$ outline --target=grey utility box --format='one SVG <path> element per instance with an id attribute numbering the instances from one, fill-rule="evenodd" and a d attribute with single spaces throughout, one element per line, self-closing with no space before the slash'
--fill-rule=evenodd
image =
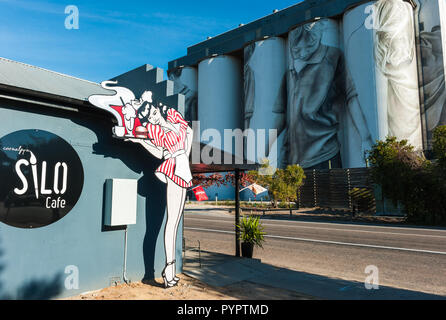
<path id="1" fill-rule="evenodd" d="M 105 212 L 105 219 L 104 224 L 107 226 L 119 226 L 136 224 L 137 202 L 137 180 L 133 179 L 106 179 Z"/>

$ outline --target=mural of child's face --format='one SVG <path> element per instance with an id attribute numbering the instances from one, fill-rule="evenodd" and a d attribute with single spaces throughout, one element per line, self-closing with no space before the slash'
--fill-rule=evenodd
<path id="1" fill-rule="evenodd" d="M 294 32 L 292 41 L 291 46 L 291 54 L 294 59 L 299 60 L 308 60 L 317 49 L 319 48 L 322 36 L 322 31 L 319 25 L 316 26 L 317 23 L 313 23 L 313 24 L 297 28 Z"/>
<path id="2" fill-rule="evenodd" d="M 376 9 L 379 13 L 378 20 L 378 28 L 376 32 L 376 36 L 378 40 L 378 47 L 381 51 L 382 61 L 395 67 L 405 64 L 410 64 L 413 58 L 414 32 L 410 17 L 407 15 L 406 4 L 396 0 L 391 0 L 381 3 L 381 6 Z"/>

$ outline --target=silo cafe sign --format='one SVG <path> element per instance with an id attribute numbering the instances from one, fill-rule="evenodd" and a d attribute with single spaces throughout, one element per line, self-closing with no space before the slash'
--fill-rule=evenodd
<path id="1" fill-rule="evenodd" d="M 14 227 L 27 228 L 36 228 L 46 226 L 59 220 L 69 213 L 77 202 L 82 191 L 84 176 L 82 164 L 76 152 L 71 145 L 57 135 L 41 130 L 22 130 L 8 134 L 0 139 L 0 221 Z"/>

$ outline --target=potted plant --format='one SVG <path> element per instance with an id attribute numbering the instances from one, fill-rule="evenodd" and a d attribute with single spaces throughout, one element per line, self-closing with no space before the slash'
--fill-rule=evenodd
<path id="1" fill-rule="evenodd" d="M 242 217 L 240 224 L 236 226 L 241 232 L 239 240 L 242 240 L 241 246 L 242 252 L 242 256 L 245 257 L 252 258 L 254 246 L 258 246 L 263 248 L 262 244 L 265 240 L 264 239 L 265 232 L 263 232 L 264 228 L 260 221 L 260 217 L 248 216 L 250 217 Z"/>

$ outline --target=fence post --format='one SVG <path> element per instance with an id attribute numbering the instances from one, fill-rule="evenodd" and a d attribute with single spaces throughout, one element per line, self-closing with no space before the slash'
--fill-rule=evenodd
<path id="1" fill-rule="evenodd" d="M 301 187 L 299 187 L 297 191 L 297 209 L 300 209 L 301 205 Z"/>
<path id="2" fill-rule="evenodd" d="M 350 171 L 351 170 L 347 169 L 347 174 L 348 190 L 349 207 L 351 209 L 352 209 L 352 205 L 351 190 L 351 186 Z"/>
<path id="3" fill-rule="evenodd" d="M 313 184 L 314 200 L 314 207 L 317 207 L 317 192 L 316 175 L 316 171 L 317 170 L 313 169 Z"/>
<path id="4" fill-rule="evenodd" d="M 240 172 L 237 168 L 235 171 L 235 227 L 235 239 L 236 251 L 235 255 L 236 257 L 240 257 L 240 231 L 237 225 L 240 225 L 240 192 L 239 194 L 240 186 Z"/>

